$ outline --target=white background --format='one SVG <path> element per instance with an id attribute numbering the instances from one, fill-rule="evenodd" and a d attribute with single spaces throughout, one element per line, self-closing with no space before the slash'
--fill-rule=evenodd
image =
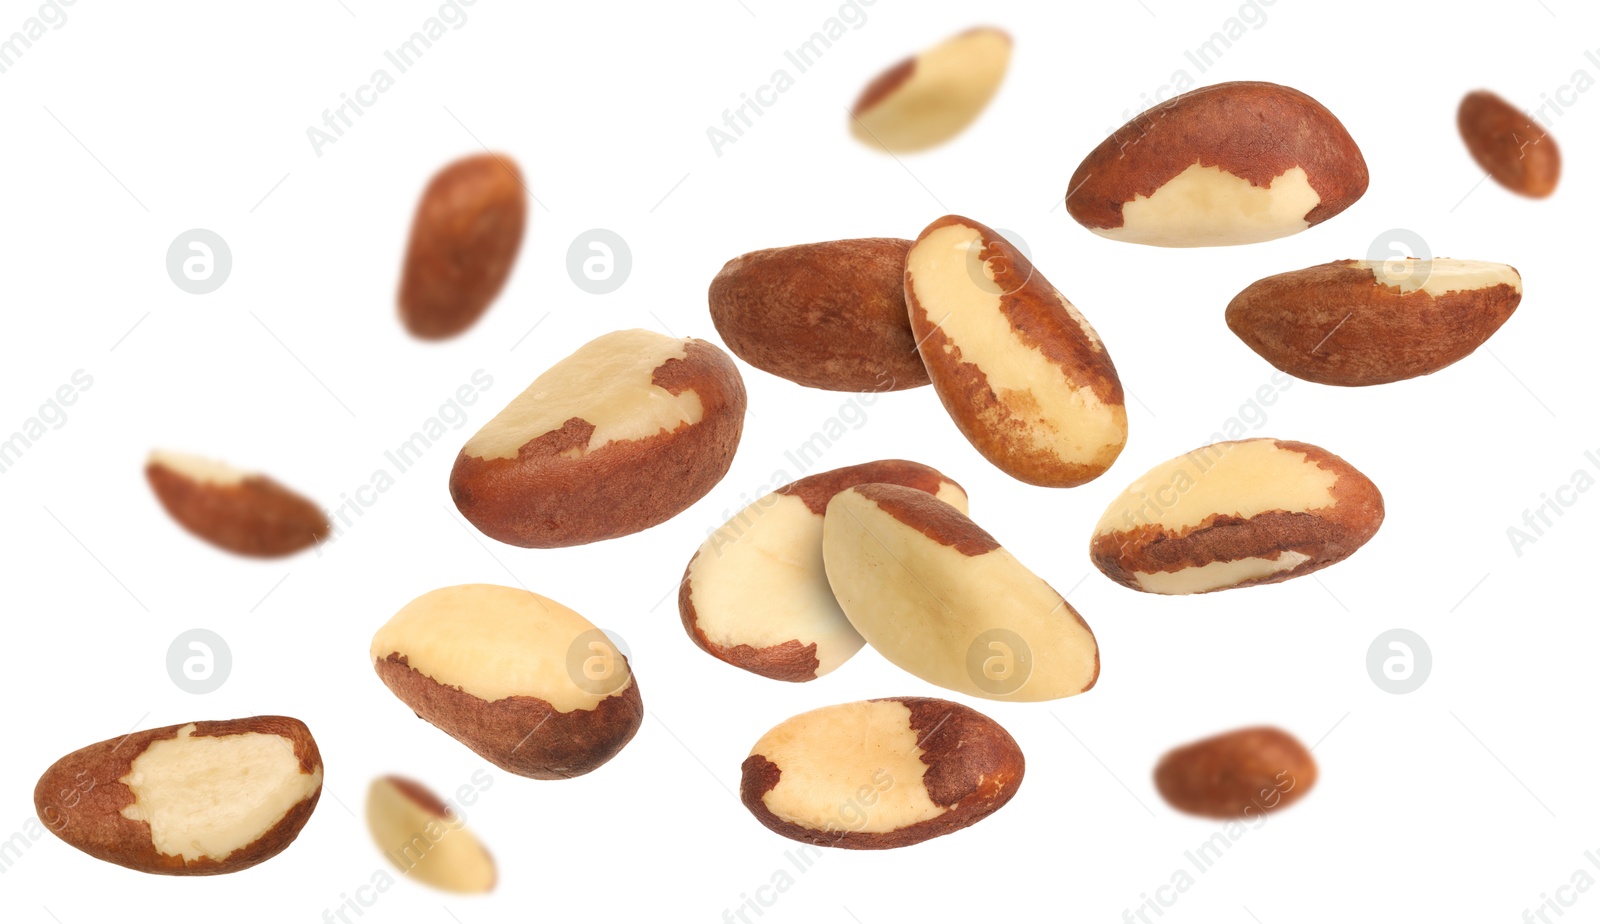
<path id="1" fill-rule="evenodd" d="M 238 875 L 193 879 L 146 876 L 92 860 L 46 833 L 0 874 L 5 920 L 78 924 L 142 917 L 253 922 L 319 921 L 383 867 L 359 817 L 369 779 L 397 771 L 449 794 L 486 763 L 395 701 L 366 664 L 370 634 L 404 603 L 431 588 L 465 582 L 519 583 L 569 605 L 627 640 L 649 715 L 633 744 L 598 773 L 558 783 L 500 773 L 466 817 L 500 862 L 502 885 L 488 898 L 454 898 L 402 880 L 351 921 L 720 920 L 785 868 L 795 880 L 756 920 L 877 923 L 997 918 L 1121 921 L 1219 828 L 1169 810 L 1151 787 L 1150 769 L 1168 747 L 1243 724 L 1276 723 L 1316 746 L 1323 778 L 1307 800 L 1245 835 L 1162 916 L 1162 922 L 1519 921 L 1600 849 L 1600 791 L 1592 785 L 1595 615 L 1590 583 L 1600 492 L 1589 492 L 1519 557 L 1506 531 L 1582 468 L 1595 472 L 1593 234 L 1597 92 L 1552 118 L 1569 170 L 1553 200 L 1529 202 L 1485 181 L 1455 135 L 1457 100 L 1483 85 L 1530 109 L 1571 82 L 1600 40 L 1595 14 L 1576 0 L 1483 3 L 1278 2 L 1203 75 L 1185 56 L 1240 11 L 1237 2 L 972 3 L 882 0 L 720 158 L 705 135 L 839 7 L 831 0 L 530 4 L 482 0 L 320 158 L 304 134 L 439 8 L 435 2 L 336 0 L 257 5 L 80 1 L 0 79 L 4 317 L 0 431 L 11 432 L 79 368 L 95 380 L 67 418 L 0 478 L 7 637 L 0 840 L 26 829 L 36 777 L 61 754 L 136 727 L 279 712 L 308 722 L 327 762 L 323 801 L 296 843 L 274 860 Z M 1090 694 L 1049 704 L 971 703 L 1009 728 L 1027 754 L 1027 777 L 1012 804 L 978 826 L 906 850 L 829 853 L 803 874 L 732 796 L 748 747 L 775 722 L 820 705 L 886 695 L 945 695 L 869 651 L 814 684 L 777 684 L 716 662 L 688 642 L 671 598 L 685 563 L 710 526 L 796 469 L 784 459 L 851 396 L 804 389 L 745 366 L 750 412 L 734 469 L 708 497 L 668 524 L 629 538 L 563 551 L 520 550 L 483 539 L 454 512 L 445 481 L 459 444 L 545 368 L 597 334 L 636 325 L 715 339 L 703 293 L 723 261 L 758 247 L 871 235 L 911 237 L 944 212 L 960 212 L 1025 238 L 1041 271 L 1085 312 L 1108 345 L 1130 395 L 1131 440 L 1109 475 L 1072 491 L 1031 488 L 1001 475 L 965 444 L 928 389 L 880 397 L 820 467 L 898 456 L 932 463 L 967 486 L 975 519 L 1071 599 L 1099 635 L 1105 672 Z M 1253 433 L 1318 443 L 1359 466 L 1384 490 L 1389 519 L 1366 549 L 1314 579 L 1191 598 L 1143 596 L 1110 583 L 1088 564 L 1088 532 L 1108 501 L 1148 466 L 1204 443 L 1273 372 L 1225 329 L 1223 306 L 1258 277 L 1366 252 L 1391 227 L 1420 232 L 1437 255 L 1511 262 L 1526 278 L 1523 306 L 1485 350 L 1427 379 L 1352 391 L 1294 382 Z M 1103 241 L 1073 223 L 1059 206 L 1078 160 L 1182 68 L 1197 81 L 1268 79 L 1310 92 L 1343 119 L 1371 165 L 1371 190 L 1345 213 L 1298 237 L 1244 248 L 1171 252 Z M 323 554 L 259 564 L 212 550 L 166 519 L 141 476 L 151 447 L 198 452 L 264 472 L 333 507 L 480 368 L 495 380 L 468 418 Z M 394 291 L 414 199 L 432 172 L 483 143 L 518 160 L 538 201 L 511 284 L 478 326 L 443 345 L 413 341 L 395 320 Z M 987 21 L 1017 38 L 1009 79 L 982 120 L 950 146 L 898 162 L 851 139 L 844 109 L 873 75 L 915 50 Z M 1371 640 L 1397 625 L 1423 634 L 1436 660 L 1427 685 L 1405 697 L 1380 692 L 1364 667 Z M 173 237 L 200 226 L 232 244 L 233 276 L 213 295 L 180 292 L 163 267 Z M 585 295 L 566 275 L 568 244 L 598 226 L 631 243 L 634 274 L 614 295 Z M 169 642 L 200 625 L 228 639 L 234 674 L 215 694 L 183 693 L 164 668 Z M 5 0 L 0 35 L 19 27 L 38 5 Z M 1585 920 L 1600 913 L 1600 895 L 1565 891 Z"/>

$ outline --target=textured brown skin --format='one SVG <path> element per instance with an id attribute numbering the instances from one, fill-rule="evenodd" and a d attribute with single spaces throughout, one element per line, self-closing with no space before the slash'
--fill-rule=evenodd
<path id="1" fill-rule="evenodd" d="M 1139 196 L 1147 197 L 1190 166 L 1218 167 L 1259 187 L 1269 186 L 1276 177 L 1299 165 L 1321 201 L 1303 217 L 1314 226 L 1346 209 L 1363 195 L 1368 186 L 1368 169 L 1361 152 L 1340 121 L 1315 99 L 1297 90 L 1272 83 L 1240 81 L 1197 88 L 1147 110 L 1110 135 L 1085 158 L 1071 178 L 1065 205 L 1073 218 L 1086 227 L 1100 229 L 1123 227 L 1122 206 Z"/>
<path id="2" fill-rule="evenodd" d="M 510 274 L 522 240 L 527 218 L 526 192 L 518 167 L 504 154 L 482 154 L 452 162 L 433 177 L 423 195 L 414 216 L 398 299 L 401 319 L 411 334 L 424 339 L 442 339 L 460 334 L 475 323 L 499 293 Z"/>
<path id="3" fill-rule="evenodd" d="M 918 735 L 922 762 L 928 766 L 921 781 L 933 802 L 949 809 L 937 817 L 889 832 L 819 831 L 782 820 L 766 808 L 763 798 L 781 779 L 782 769 L 761 754 L 752 754 L 742 763 L 741 802 L 764 826 L 785 837 L 810 844 L 861 850 L 887 849 L 912 845 L 968 827 L 1000 809 L 1014 796 L 1024 776 L 1025 762 L 1021 749 L 1005 729 L 990 718 L 968 707 L 940 699 L 921 697 L 894 697 L 876 701 L 899 701 L 911 711 L 911 725 Z M 896 780 L 894 785 L 916 785 Z"/>
<path id="4" fill-rule="evenodd" d="M 1228 326 L 1242 341 L 1276 368 L 1304 380 L 1339 386 L 1379 385 L 1436 372 L 1468 356 L 1498 330 L 1518 307 L 1522 294 L 1508 284 L 1452 292 L 1436 297 L 1420 289 L 1403 296 L 1398 286 L 1376 285 L 1373 272 L 1348 259 L 1262 279 L 1235 296 L 1225 312 Z"/>
<path id="5" fill-rule="evenodd" d="M 1233 731 L 1177 748 L 1165 755 L 1154 771 L 1155 785 L 1164 799 L 1179 811 L 1215 819 L 1232 819 L 1281 810 L 1304 797 L 1316 783 L 1319 770 L 1310 752 L 1295 737 L 1276 728 L 1258 727 Z"/>
<path id="6" fill-rule="evenodd" d="M 567 779 L 587 774 L 611 760 L 633 737 L 642 723 L 643 707 L 636 676 L 632 676 L 627 687 L 601 700 L 594 709 L 559 713 L 545 700 L 529 696 L 515 696 L 489 703 L 457 687 L 441 684 L 409 666 L 407 656 L 395 651 L 374 662 L 376 672 L 388 688 L 420 718 L 431 723 L 506 772 L 537 779 Z"/>
<path id="7" fill-rule="evenodd" d="M 254 475 L 235 485 L 220 485 L 198 481 L 158 463 L 147 464 L 146 477 L 156 496 L 171 517 L 192 534 L 227 551 L 254 557 L 278 557 L 296 553 L 326 538 L 332 529 L 325 516 L 313 503 L 267 477 Z"/>
<path id="8" fill-rule="evenodd" d="M 410 801 L 423 811 L 436 818 L 445 819 L 452 817 L 454 813 L 450 809 L 438 796 L 421 784 L 410 779 L 389 774 L 384 779 Z"/>
<path id="9" fill-rule="evenodd" d="M 816 656 L 816 644 L 792 639 L 777 645 L 758 648 L 748 645 L 722 646 L 710 641 L 700 628 L 693 603 L 689 575 L 699 555 L 698 550 L 686 567 L 680 586 L 678 600 L 681 622 L 696 645 L 719 660 L 775 680 L 797 682 L 814 681 L 820 663 Z M 929 466 L 905 460 L 881 460 L 814 474 L 777 489 L 774 494 L 798 496 L 812 514 L 823 516 L 829 500 L 840 491 L 858 484 L 873 482 L 884 482 L 902 485 L 932 494 L 946 484 L 960 486 Z"/>
<path id="10" fill-rule="evenodd" d="M 1525 196 L 1543 198 L 1553 193 L 1560 179 L 1561 157 L 1558 146 L 1547 130 L 1501 97 L 1487 91 L 1477 91 L 1466 95 L 1457 110 L 1458 128 L 1469 152 L 1480 167 L 1507 189 Z"/>
<path id="11" fill-rule="evenodd" d="M 901 239 L 875 238 L 823 242 L 755 251 L 729 261 L 711 282 L 708 298 L 713 323 L 730 350 L 752 366 L 807 387 L 841 391 L 897 391 L 928 384 L 929 378 L 916 349 L 907 315 L 902 279 L 909 242 Z"/>
<path id="12" fill-rule="evenodd" d="M 1384 502 L 1378 489 L 1367 477 L 1343 459 L 1319 447 L 1295 441 L 1274 440 L 1279 447 L 1300 452 L 1320 468 L 1339 474 L 1332 490 L 1334 505 L 1314 512 L 1270 511 L 1245 519 L 1229 515 L 1213 515 L 1196 527 L 1173 531 L 1151 523 L 1094 537 L 1091 542 L 1091 560 L 1107 577 L 1131 589 L 1141 590 L 1133 573 L 1173 572 L 1214 562 L 1253 557 L 1275 559 L 1284 551 L 1294 551 L 1310 557 L 1294 568 L 1204 592 L 1275 583 L 1321 570 L 1350 556 L 1376 533 L 1384 518 Z"/>
<path id="13" fill-rule="evenodd" d="M 704 413 L 698 424 L 681 424 L 675 431 L 633 441 L 612 442 L 575 460 L 561 454 L 587 445 L 594 424 L 574 416 L 562 428 L 525 443 L 515 459 L 482 460 L 459 453 L 450 477 L 450 493 L 459 511 L 485 535 L 508 544 L 529 548 L 570 547 L 632 534 L 669 520 L 704 496 L 727 473 L 740 439 L 747 402 L 745 386 L 732 360 L 707 341 L 689 340 L 684 359 L 669 359 L 654 371 L 653 382 L 674 395 L 690 389 L 699 393 Z"/>
<path id="14" fill-rule="evenodd" d="M 136 800 L 131 788 L 118 781 L 129 773 L 133 762 L 154 742 L 176 738 L 183 724 L 133 733 L 87 746 L 59 759 L 40 777 L 34 792 L 35 809 L 43 824 L 66 843 L 98 859 L 141 872 L 168 875 L 216 875 L 240 871 L 272 858 L 288 846 L 302 830 L 320 798 L 321 786 L 289 811 L 272 829 L 220 861 L 204 857 L 186 863 L 183 857 L 163 854 L 153 846 L 149 823 L 122 817 L 121 811 Z M 196 722 L 192 737 L 219 737 L 253 732 L 280 735 L 298 758 L 303 773 L 312 773 L 322 766 L 320 754 L 308 728 L 300 720 L 278 716 L 260 716 L 236 720 Z"/>
<path id="15" fill-rule="evenodd" d="M 963 361 L 960 349 L 952 343 L 916 293 L 916 281 L 908 267 L 904 275 L 905 295 L 918 348 L 938 396 L 960 431 L 978 451 L 1006 473 L 1030 484 L 1049 487 L 1071 487 L 1091 481 L 1111 466 L 1121 449 L 1091 465 L 1064 462 L 1053 454 L 1036 449 L 1016 435 L 1026 428 L 988 384 L 987 376 L 975 364 Z M 934 221 L 919 235 L 918 242 L 945 226 L 958 225 L 979 231 L 984 243 L 979 259 L 993 262 L 994 282 L 1002 292 L 1000 309 L 1025 344 L 1043 354 L 1074 385 L 1090 388 L 1101 401 L 1111 406 L 1124 406 L 1123 388 L 1107 350 L 1092 344 L 1057 298 L 1053 287 L 1020 251 L 986 225 L 953 214 Z M 999 423 L 982 423 L 984 413 L 1000 413 Z"/>

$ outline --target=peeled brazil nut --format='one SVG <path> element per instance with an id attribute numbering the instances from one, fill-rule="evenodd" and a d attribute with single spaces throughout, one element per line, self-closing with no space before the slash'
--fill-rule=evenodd
<path id="1" fill-rule="evenodd" d="M 438 588 L 408 603 L 373 636 L 370 652 L 376 672 L 391 691 L 415 713 L 505 771 L 538 779 L 561 779 L 587 774 L 611 759 L 631 740 L 641 724 L 644 708 L 627 660 L 601 631 L 581 615 L 554 601 L 525 590 L 482 584 Z"/>
<path id="2" fill-rule="evenodd" d="M 632 534 L 667 521 L 704 496 L 728 471 L 740 438 L 746 406 L 745 386 L 732 360 L 711 343 L 635 329 L 609 333 L 594 339 L 544 373 L 464 444 L 450 476 L 450 493 L 460 512 L 484 534 L 508 544 L 534 548 L 568 547 Z"/>
<path id="3" fill-rule="evenodd" d="M 881 74 L 868 85 L 851 110 L 851 129 L 856 138 L 866 144 L 895 153 L 912 152 L 930 148 L 954 138 L 978 118 L 998 90 L 1006 74 L 1012 52 L 1011 36 L 998 29 L 988 27 L 971 29 L 898 64 Z"/>
<path id="4" fill-rule="evenodd" d="M 823 553 L 827 576 L 840 606 L 859 633 L 886 659 L 927 682 L 961 693 L 994 700 L 1041 701 L 1071 696 L 1092 688 L 1099 674 L 1099 653 L 1093 632 L 1069 603 L 956 508 L 924 492 L 897 485 L 867 483 L 838 492 L 829 503 L 823 527 Z"/>
<path id="5" fill-rule="evenodd" d="M 1437 258 L 1429 260 L 1407 259 L 1388 262 L 1345 260 L 1274 276 L 1255 282 L 1233 299 L 1226 311 L 1228 325 L 1239 338 L 1276 368 L 1302 379 L 1331 385 L 1354 386 L 1381 384 L 1433 373 L 1470 355 L 1501 327 L 1517 308 L 1522 296 L 1522 281 L 1515 268 L 1502 264 Z"/>
<path id="6" fill-rule="evenodd" d="M 1089 551 L 1094 564 L 1112 580 L 1136 590 L 1161 594 L 1190 594 L 1283 581 L 1316 571 L 1347 558 L 1375 534 L 1384 517 L 1383 500 L 1375 484 L 1346 461 L 1328 451 L 1306 443 L 1263 438 L 1212 444 L 1158 465 L 1136 480 L 1110 504 L 1094 531 Z"/>
<path id="7" fill-rule="evenodd" d="M 308 728 L 299 720 L 277 716 L 260 716 L 235 720 L 194 722 L 132 733 L 84 747 L 56 761 L 40 778 L 33 794 L 37 815 L 51 831 L 68 844 L 96 858 L 141 872 L 170 875 L 210 875 L 236 872 L 268 860 L 286 848 L 301 831 L 318 801 L 324 777 L 321 756 Z"/>
<path id="8" fill-rule="evenodd" d="M 1164 756 L 1154 771 L 1155 785 L 1164 799 L 1175 808 L 1186 813 L 1217 819 L 1236 819 L 1283 809 L 1305 796 L 1316 783 L 1319 770 L 1309 750 L 1297 738 L 1277 728 L 1257 727 L 1228 732 L 1175 749 Z"/>
<path id="9" fill-rule="evenodd" d="M 961 432 L 986 459 L 1013 477 L 1039 486 L 1068 487 L 1092 480 L 1111 466 L 1127 440 L 1127 420 L 1121 383 L 1103 343 L 1083 315 L 1041 275 L 1018 249 L 985 225 L 954 215 L 939 219 L 922 232 L 908 255 L 904 282 L 913 333 L 936 392 Z"/>
<path id="10" fill-rule="evenodd" d="M 1115 240 L 1160 246 L 1183 247 L 1247 244 L 1289 236 L 1333 217 L 1359 199 L 1368 186 L 1368 169 L 1359 149 L 1337 117 L 1314 99 L 1298 90 L 1266 82 L 1228 82 L 1191 90 L 1142 113 L 1107 138 L 1082 161 L 1071 179 L 1065 205 L 1074 219 L 1097 234 Z"/>
<path id="11" fill-rule="evenodd" d="M 730 260 L 712 281 L 708 296 L 712 320 L 725 343 L 734 354 L 757 368 L 807 387 L 843 391 L 896 391 L 928 384 L 929 378 L 917 351 L 907 314 L 903 282 L 905 259 L 912 242 L 900 239 L 874 238 L 804 244 L 756 251 Z"/>
<path id="12" fill-rule="evenodd" d="M 146 477 L 155 495 L 171 517 L 192 534 L 227 551 L 254 557 L 280 557 L 305 549 L 326 538 L 332 529 L 324 514 L 311 501 L 268 478 L 195 456 L 158 451 L 152 453 L 146 466 Z"/>
<path id="13" fill-rule="evenodd" d="M 841 490 L 858 484 L 878 482 L 902 485 L 932 494 L 965 512 L 968 497 L 960 486 L 928 466 L 901 460 L 882 460 L 811 475 L 765 495 L 739 512 L 702 544 L 688 565 L 679 592 L 679 610 L 685 629 L 699 647 L 724 662 L 776 680 L 809 681 L 832 671 L 855 654 L 864 643 L 832 595 L 823 560 L 824 516 L 829 500 Z"/>
<path id="14" fill-rule="evenodd" d="M 1458 108 L 1458 129 L 1469 152 L 1481 168 L 1505 188 L 1527 197 L 1542 198 L 1551 195 L 1559 182 L 1561 171 L 1561 157 L 1559 147 L 1543 126 L 1499 96 L 1486 90 L 1467 94 Z"/>
<path id="15" fill-rule="evenodd" d="M 455 336 L 474 324 L 498 295 L 514 266 L 526 223 L 526 192 L 518 167 L 505 155 L 485 154 L 464 158 L 445 167 L 431 179 L 417 207 L 404 264 L 398 299 L 401 319 L 412 334 L 425 340 Z"/>
<path id="16" fill-rule="evenodd" d="M 856 702 L 822 708 L 793 717 L 770 730 L 755 745 L 742 766 L 740 799 L 763 825 L 782 836 L 810 844 L 855 849 L 881 849 L 908 846 L 970 826 L 1001 808 L 1015 795 L 1024 774 L 1024 756 L 1015 741 L 997 722 L 967 707 L 935 698 L 909 697 Z"/>
<path id="17" fill-rule="evenodd" d="M 448 892 L 479 893 L 492 891 L 497 879 L 496 866 L 491 855 L 465 825 L 465 820 L 435 794 L 417 782 L 399 776 L 386 776 L 371 782 L 366 805 L 366 817 L 370 833 L 384 856 L 393 866 L 411 878 Z"/>

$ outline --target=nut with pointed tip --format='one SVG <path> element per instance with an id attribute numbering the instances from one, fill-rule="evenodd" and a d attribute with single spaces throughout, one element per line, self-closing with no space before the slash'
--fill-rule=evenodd
<path id="1" fill-rule="evenodd" d="M 370 786 L 366 806 L 366 818 L 371 835 L 387 861 L 409 877 L 441 890 L 462 893 L 482 893 L 492 891 L 498 877 L 492 856 L 466 826 L 464 820 L 422 784 L 396 775 L 375 779 Z"/>
<path id="2" fill-rule="evenodd" d="M 959 510 L 927 493 L 899 485 L 866 484 L 840 491 L 829 501 L 823 527 L 823 555 L 828 579 L 840 606 L 861 636 L 888 660 L 925 681 L 961 693 L 994 700 L 1031 702 L 1069 697 L 1092 688 L 1099 674 L 1099 651 L 1092 631 L 1070 604 Z"/>
<path id="3" fill-rule="evenodd" d="M 1127 441 L 1127 419 L 1121 383 L 1103 343 L 1083 315 L 1043 277 L 1017 248 L 983 224 L 952 214 L 936 221 L 923 231 L 908 254 L 904 284 L 913 333 L 936 392 L 961 432 L 989 461 L 1016 479 L 1046 487 L 1070 487 L 1090 481 L 1108 469 Z"/>
<path id="4" fill-rule="evenodd" d="M 851 134 L 867 145 L 894 153 L 914 152 L 937 146 L 957 136 L 981 115 L 1005 78 L 1012 51 L 1011 36 L 997 28 L 979 27 L 960 34 L 894 66 L 874 79 L 864 90 L 851 111 Z"/>
<path id="5" fill-rule="evenodd" d="M 1468 356 L 1498 330 L 1517 308 L 1522 296 L 1522 280 L 1515 268 L 1501 264 L 1438 258 L 1427 260 L 1408 259 L 1394 261 L 1344 260 L 1273 276 L 1253 283 L 1232 300 L 1225 313 L 1229 328 L 1249 347 L 1281 371 L 1309 381 L 1338 386 L 1362 386 L 1392 382 L 1436 372 Z"/>
<path id="6" fill-rule="evenodd" d="M 705 495 L 728 471 L 741 435 L 746 405 L 745 386 L 732 360 L 713 344 L 636 329 L 602 335 L 551 367 L 465 443 L 450 475 L 450 493 L 460 512 L 484 534 L 505 543 L 530 548 L 569 547 L 631 534 L 667 521 Z"/>
<path id="7" fill-rule="evenodd" d="M 1162 463 L 1138 478 L 1109 505 L 1094 531 L 1089 550 L 1094 564 L 1109 578 L 1132 589 L 1159 594 L 1191 594 L 1284 581 L 1325 568 L 1350 556 L 1376 533 L 1384 517 L 1383 500 L 1375 484 L 1345 460 L 1317 446 L 1299 442 L 1262 438 L 1215 443 Z"/>
<path id="8" fill-rule="evenodd" d="M 883 849 L 908 846 L 971 826 L 1001 808 L 1014 796 L 1024 776 L 1024 756 L 1015 741 L 997 722 L 967 707 L 935 698 L 905 697 L 856 702 L 817 709 L 786 720 L 763 735 L 742 765 L 741 801 L 763 825 L 782 836 L 810 844 L 851 849 Z"/>
<path id="9" fill-rule="evenodd" d="M 1292 735 L 1273 727 L 1253 727 L 1225 733 L 1174 749 L 1163 757 L 1154 771 L 1155 786 L 1170 806 L 1189 814 L 1218 819 L 1238 819 L 1283 809 L 1304 797 L 1317 782 L 1318 768 L 1309 750 Z"/>
<path id="10" fill-rule="evenodd" d="M 146 477 L 155 495 L 170 516 L 193 535 L 229 552 L 254 557 L 281 557 L 300 551 L 326 538 L 332 529 L 326 517 L 312 502 L 263 475 L 246 472 L 210 460 L 183 454 L 153 451 L 146 466 Z"/>
<path id="11" fill-rule="evenodd" d="M 1521 195 L 1536 198 L 1548 197 L 1555 191 L 1561 175 L 1561 158 L 1559 147 L 1543 126 L 1499 96 L 1487 91 L 1476 91 L 1465 96 L 1458 109 L 1458 129 L 1469 152 L 1481 168 L 1505 188 Z"/>
<path id="12" fill-rule="evenodd" d="M 278 715 L 223 721 L 202 721 L 131 733 L 90 745 L 58 759 L 40 778 L 33 794 L 36 811 L 46 827 L 68 844 L 96 858 L 144 873 L 187 876 L 234 873 L 270 859 L 289 846 L 307 822 L 320 796 L 324 772 L 317 745 L 303 722 Z"/>
<path id="13" fill-rule="evenodd" d="M 1168 247 L 1218 246 L 1254 243 L 1293 235 L 1340 213 L 1362 196 L 1368 185 L 1368 169 L 1359 149 L 1337 117 L 1313 98 L 1295 89 L 1264 82 L 1227 82 L 1192 90 L 1145 111 L 1108 137 L 1083 160 L 1071 179 L 1065 205 L 1073 218 L 1095 233 L 1114 240 Z"/>
<path id="14" fill-rule="evenodd" d="M 968 498 L 961 487 L 929 466 L 903 460 L 882 460 L 811 475 L 767 494 L 742 510 L 703 542 L 689 563 L 679 589 L 679 611 L 685 628 L 698 646 L 723 662 L 776 680 L 808 681 L 829 673 L 853 656 L 865 644 L 834 598 L 823 564 L 823 523 L 828 502 L 838 491 L 862 483 L 893 483 L 924 491 L 965 512 Z"/>

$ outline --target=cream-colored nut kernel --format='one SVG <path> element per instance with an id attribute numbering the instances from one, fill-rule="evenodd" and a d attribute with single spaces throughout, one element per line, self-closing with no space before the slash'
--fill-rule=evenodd
<path id="1" fill-rule="evenodd" d="M 534 778 L 564 778 L 587 773 L 609 760 L 632 738 L 642 720 L 642 703 L 627 660 L 601 631 L 581 615 L 554 601 L 524 590 L 475 583 L 430 591 L 405 606 L 375 634 L 369 651 L 381 680 L 414 712 L 505 770 Z"/>
<path id="2" fill-rule="evenodd" d="M 1198 161 L 1148 195 L 1138 194 L 1122 206 L 1123 226 L 1093 230 L 1099 235 L 1117 241 L 1167 247 L 1228 246 L 1268 241 L 1298 233 L 1310 227 L 1306 217 L 1322 200 L 1310 185 L 1303 167 L 1296 166 L 1258 186 L 1217 166 L 1204 166 Z"/>
<path id="3" fill-rule="evenodd" d="M 198 483 L 222 486 L 235 486 L 256 475 L 221 462 L 195 455 L 154 449 L 148 457 L 147 465 L 163 467 L 177 474 L 185 476 Z"/>
<path id="4" fill-rule="evenodd" d="M 780 681 L 808 681 L 830 672 L 854 655 L 864 643 L 835 600 L 826 575 L 822 555 L 823 523 L 827 502 L 838 491 L 855 484 L 878 482 L 901 484 L 929 492 L 965 512 L 967 500 L 962 488 L 927 466 L 899 460 L 885 460 L 814 474 L 776 490 L 744 508 L 702 544 L 686 570 L 679 597 L 680 614 L 688 634 L 703 650 L 728 663 Z"/>
<path id="5" fill-rule="evenodd" d="M 1134 481 L 1107 509 L 1095 529 L 1090 551 L 1092 560 L 1108 577 L 1133 589 L 1159 594 L 1188 594 L 1281 581 L 1324 568 L 1349 556 L 1375 533 L 1383 519 L 1383 502 L 1376 486 L 1347 462 L 1319 447 L 1290 441 L 1254 439 L 1214 444 L 1160 464 Z"/>
<path id="6" fill-rule="evenodd" d="M 839 604 L 862 637 L 889 661 L 928 682 L 972 696 L 1009 701 L 1041 701 L 1071 696 L 1091 688 L 1099 675 L 1099 653 L 1093 633 L 1069 603 L 961 512 L 925 493 L 894 485 L 870 484 L 841 491 L 830 501 L 824 524 L 823 552 L 827 575 Z"/>
<path id="7" fill-rule="evenodd" d="M 439 889 L 462 893 L 491 892 L 497 879 L 495 861 L 457 813 L 420 783 L 391 775 L 372 781 L 365 810 L 369 831 L 387 861 L 409 877 Z"/>
<path id="8" fill-rule="evenodd" d="M 766 827 L 786 837 L 813 844 L 858 849 L 885 849 L 913 844 L 969 826 L 1000 808 L 1015 794 L 1024 772 L 1023 755 L 1013 739 L 997 723 L 969 708 L 939 699 L 914 697 L 856 702 L 813 710 L 780 723 L 757 742 L 742 766 L 741 800 Z"/>
<path id="9" fill-rule="evenodd" d="M 924 230 L 907 257 L 906 297 L 922 357 L 938 394 L 962 433 L 988 460 L 1015 478 L 1041 486 L 1066 487 L 1081 484 L 1102 474 L 1118 456 L 1128 436 L 1122 387 L 1106 348 L 1082 314 L 1045 279 L 1018 250 L 986 226 L 960 216 L 946 216 Z"/>
<path id="10" fill-rule="evenodd" d="M 920 151 L 943 143 L 959 134 L 978 118 L 998 90 L 1008 69 L 1012 48 L 1010 36 L 995 28 L 977 28 L 956 36 L 884 72 L 865 89 L 852 110 L 851 132 L 865 144 L 897 153 Z"/>

